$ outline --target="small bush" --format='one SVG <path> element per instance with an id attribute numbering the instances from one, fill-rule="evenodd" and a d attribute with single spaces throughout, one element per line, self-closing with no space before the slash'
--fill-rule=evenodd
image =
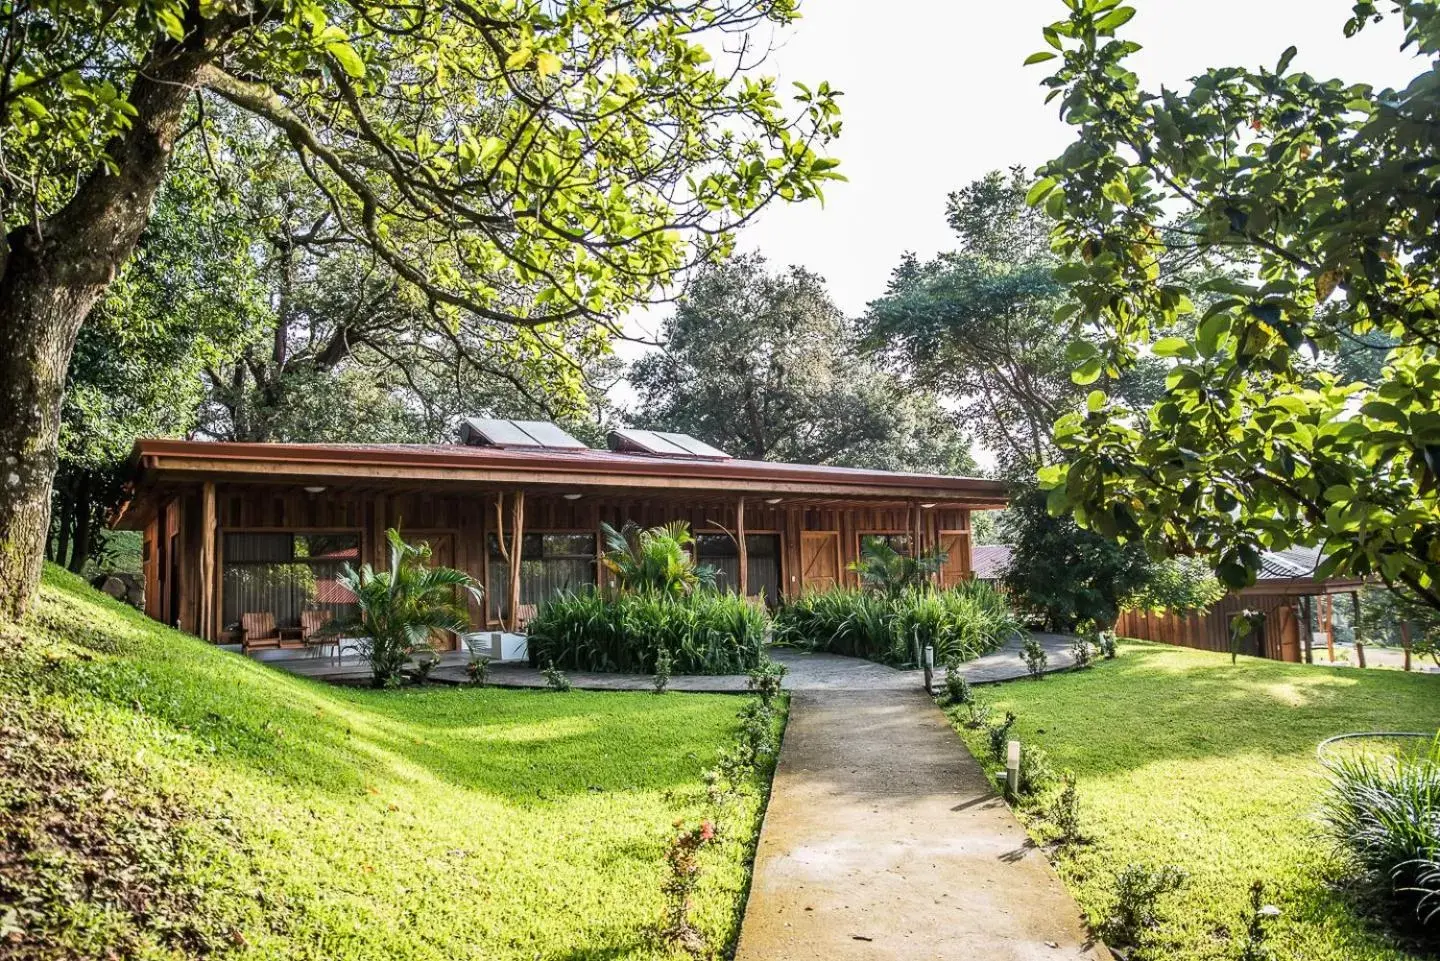
<path id="1" fill-rule="evenodd" d="M 1072 641 L 1070 652 L 1075 669 L 1085 669 L 1091 666 L 1095 655 L 1095 648 L 1088 637 L 1082 635 L 1077 637 Z"/>
<path id="2" fill-rule="evenodd" d="M 1019 790 L 1022 795 L 1035 795 L 1041 793 L 1056 780 L 1056 775 L 1046 753 L 1041 748 L 1034 746 L 1024 746 L 1021 752 L 1019 770 Z"/>
<path id="3" fill-rule="evenodd" d="M 1013 635 L 1020 625 L 1003 595 L 984 582 L 971 582 L 943 590 L 911 587 L 894 594 L 844 589 L 807 594 L 785 606 L 776 616 L 775 635 L 776 642 L 892 664 L 915 664 L 918 651 L 932 645 L 937 662 L 969 660 L 999 648 Z"/>
<path id="4" fill-rule="evenodd" d="M 669 874 L 663 889 L 667 900 L 666 924 L 662 932 L 666 941 L 696 955 L 704 954 L 708 947 L 703 934 L 690 920 L 693 904 L 693 895 L 698 885 L 701 869 L 698 856 L 700 849 L 715 838 L 714 825 L 708 820 L 688 830 L 682 822 L 676 822 L 677 833 L 672 839 L 667 849 L 666 858 Z"/>
<path id="5" fill-rule="evenodd" d="M 482 687 L 487 683 L 490 671 L 491 657 L 482 655 L 474 658 L 466 664 L 466 673 L 471 682 Z"/>
<path id="6" fill-rule="evenodd" d="M 527 643 L 532 666 L 550 662 L 569 670 L 655 674 L 660 651 L 669 653 L 673 674 L 742 674 L 759 664 L 764 652 L 768 614 L 736 595 L 703 589 L 676 596 L 647 593 L 624 593 L 610 598 L 592 588 L 560 595 L 543 605 L 528 625 Z"/>
<path id="7" fill-rule="evenodd" d="M 1032 635 L 1027 638 L 1021 648 L 1021 656 L 1031 677 L 1038 680 L 1043 677 L 1048 659 L 1047 653 L 1037 638 Z"/>
<path id="8" fill-rule="evenodd" d="M 653 682 L 655 694 L 664 694 L 672 675 L 673 665 L 673 658 L 663 647 L 657 654 Z"/>
<path id="9" fill-rule="evenodd" d="M 1151 866 L 1132 862 L 1120 871 L 1115 880 L 1115 898 L 1112 912 L 1102 927 L 1102 936 L 1113 945 L 1137 945 L 1146 932 L 1160 923 L 1158 902 L 1161 897 L 1179 890 L 1189 877 L 1182 868 L 1172 865 Z"/>
<path id="10" fill-rule="evenodd" d="M 1272 904 L 1265 903 L 1265 886 L 1263 881 L 1257 880 L 1250 885 L 1249 904 L 1245 917 L 1245 930 L 1244 937 L 1238 957 L 1239 961 L 1273 961 L 1277 957 L 1268 943 L 1269 935 L 1268 926 L 1280 913 L 1279 909 Z"/>
<path id="11" fill-rule="evenodd" d="M 1051 804 L 1048 813 L 1048 819 L 1054 826 L 1057 832 L 1056 840 L 1061 845 L 1070 845 L 1079 843 L 1084 840 L 1080 823 L 1080 804 L 1076 778 L 1073 772 L 1067 771 L 1061 776 L 1062 789 Z"/>
<path id="12" fill-rule="evenodd" d="M 997 762 L 1003 762 L 1006 757 L 1006 752 L 1010 733 L 1017 719 L 1015 713 L 1007 711 L 1002 724 L 992 724 L 987 727 L 988 742 L 992 757 Z"/>
<path id="13" fill-rule="evenodd" d="M 568 692 L 572 689 L 572 685 L 566 674 L 551 663 L 540 672 L 545 679 L 548 689 L 562 693 Z"/>
<path id="14" fill-rule="evenodd" d="M 1098 632 L 1096 643 L 1100 654 L 1106 659 L 1113 659 L 1117 656 L 1118 650 L 1117 639 L 1115 633 L 1109 630 Z"/>
<path id="15" fill-rule="evenodd" d="M 1440 871 L 1435 863 L 1440 850 L 1440 749 L 1435 746 L 1420 756 L 1363 754 L 1329 762 L 1331 784 L 1320 815 L 1332 839 L 1373 893 L 1391 925 L 1434 946 L 1440 939 Z"/>
<path id="16" fill-rule="evenodd" d="M 967 705 L 969 713 L 969 719 L 966 723 L 967 727 L 974 729 L 986 728 L 993 710 L 991 706 L 972 694 L 972 701 Z"/>
<path id="17" fill-rule="evenodd" d="M 974 702 L 974 694 L 968 681 L 960 671 L 957 664 L 953 661 L 947 664 L 944 682 L 947 700 L 950 705 L 968 705 Z"/>
<path id="18" fill-rule="evenodd" d="M 762 704 L 768 710 L 783 691 L 783 679 L 789 669 L 784 665 L 766 658 L 748 673 L 747 686 L 757 694 Z"/>

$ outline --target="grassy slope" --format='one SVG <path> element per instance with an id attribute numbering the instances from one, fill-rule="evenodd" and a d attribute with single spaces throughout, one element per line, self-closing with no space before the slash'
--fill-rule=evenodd
<path id="1" fill-rule="evenodd" d="M 1102 662 L 1090 671 L 984 689 L 980 696 L 999 710 L 1015 710 L 1021 742 L 1041 745 L 1057 769 L 1077 773 L 1083 825 L 1095 842 L 1060 858 L 1061 874 L 1094 923 L 1108 913 L 1113 873 L 1128 862 L 1178 863 L 1192 875 L 1187 887 L 1166 904 L 1167 923 L 1158 933 L 1159 957 L 1179 959 L 1233 958 L 1227 931 L 1238 931 L 1250 884 L 1260 878 L 1283 913 L 1273 928 L 1278 957 L 1325 961 L 1382 961 L 1409 957 L 1358 918 L 1332 886 L 1342 874 L 1313 817 L 1325 779 L 1314 753 L 1319 741 L 1338 732 L 1373 730 L 1433 730 L 1440 725 L 1440 678 L 1398 673 L 1319 669 L 1242 657 L 1232 668 L 1229 656 L 1158 645 L 1126 643 L 1118 660 Z M 960 728 L 976 757 L 987 757 L 984 735 Z M 1029 817 L 1032 828 L 1042 828 L 1034 805 Z"/>
<path id="2" fill-rule="evenodd" d="M 52 568 L 24 633 L 0 644 L 0 881 L 0 954 L 42 955 L 33 945 L 49 938 L 52 957 L 98 956 L 106 945 L 135 956 L 228 953 L 277 958 L 603 958 L 667 956 L 648 936 L 663 914 L 664 849 L 675 819 L 706 816 L 700 773 L 736 735 L 738 700 L 721 696 L 440 689 L 389 692 L 335 689 L 277 672 L 161 627 Z M 750 795 L 729 820 L 731 840 L 709 850 L 695 916 L 713 943 L 724 946 L 735 936 L 760 799 Z M 23 889 L 22 912 L 6 914 L 3 906 Z"/>

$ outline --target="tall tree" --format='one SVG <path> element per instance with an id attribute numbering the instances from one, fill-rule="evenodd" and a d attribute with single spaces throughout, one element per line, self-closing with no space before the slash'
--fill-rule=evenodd
<path id="1" fill-rule="evenodd" d="M 932 395 L 908 391 L 857 355 L 854 327 L 831 300 L 820 277 L 799 267 L 772 273 L 761 255 L 751 254 L 731 259 L 696 274 L 661 334 L 665 347 L 638 360 L 627 375 L 641 400 L 627 418 L 638 426 L 689 433 L 736 456 L 762 460 L 946 472 L 973 471 L 966 441 Z"/>
<path id="2" fill-rule="evenodd" d="M 1222 579 L 1233 586 L 1254 581 L 1264 549 L 1323 544 L 1329 557 L 1319 574 L 1377 575 L 1415 600 L 1440 609 L 1440 293 L 1436 273 L 1440 258 L 1440 177 L 1433 159 L 1440 111 L 1440 7 L 1433 3 L 1384 3 L 1404 24 L 1404 47 L 1425 60 L 1408 88 L 1385 91 L 1293 70 L 1294 47 L 1282 53 L 1273 69 L 1216 68 L 1199 75 L 1189 89 L 1146 93 L 1125 61 L 1139 46 L 1116 36 L 1136 11 L 1113 0 L 1077 0 L 1068 17 L 1043 31 L 1049 48 L 1029 59 L 1058 64 L 1047 82 L 1078 139 L 1048 166 L 1029 197 L 1056 218 L 1057 252 L 1072 259 L 1056 275 L 1071 287 L 1060 319 L 1106 336 L 1076 345 L 1077 381 L 1094 386 L 1085 412 L 1064 416 L 1054 429 L 1070 463 L 1044 473 L 1054 509 L 1070 508 L 1081 522 L 1109 535 L 1144 540 L 1167 551 L 1207 554 Z M 1246 267 L 1245 276 L 1196 284 L 1161 276 L 1158 263 L 1181 249 L 1219 252 Z M 1147 408 L 1116 397 L 1111 384 L 1144 356 L 1161 356 L 1169 365 L 1164 398 Z M 1352 35 L 1379 18 L 1382 4 L 1361 0 L 1345 29 Z M 1161 329 L 1188 314 L 1199 320 L 1193 336 L 1166 335 Z M 1386 349 L 1385 364 L 1346 362 L 1355 348 Z M 1179 213 L 1183 229 L 1161 230 Z"/>
<path id="3" fill-rule="evenodd" d="M 829 86 L 800 89 L 794 112 L 785 110 L 772 80 L 750 78 L 750 46 L 714 65 L 704 39 L 795 19 L 795 0 L 706 0 L 683 4 L 482 0 L 428 5 L 287 0 L 262 6 L 182 0 L 26 1 L 0 10 L 0 207 L 6 232 L 0 248 L 0 402 L 11 414 L 0 425 L 0 617 L 21 614 L 39 577 L 66 369 L 81 324 L 132 255 L 179 138 L 192 128 L 216 155 L 239 149 L 252 120 L 275 131 L 277 145 L 294 153 L 343 235 L 364 245 L 443 316 L 470 314 L 510 327 L 521 348 L 558 322 L 602 323 L 611 310 L 648 296 L 688 262 L 728 245 L 730 229 L 770 200 L 814 197 L 835 164 L 814 149 L 838 132 L 838 108 Z"/>

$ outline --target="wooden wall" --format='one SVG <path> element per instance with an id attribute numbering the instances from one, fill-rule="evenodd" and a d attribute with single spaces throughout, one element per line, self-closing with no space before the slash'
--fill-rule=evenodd
<path id="1" fill-rule="evenodd" d="M 1283 593 L 1232 592 L 1204 612 L 1182 614 L 1124 611 L 1116 623 L 1115 632 L 1122 636 L 1226 653 L 1230 652 L 1230 623 L 1233 616 L 1247 609 L 1266 613 L 1263 649 L 1253 635 L 1241 642 L 1241 653 L 1263 656 L 1275 660 L 1298 662 L 1302 659 L 1300 643 L 1300 599 L 1298 595 Z"/>
<path id="2" fill-rule="evenodd" d="M 311 494 L 299 488 L 218 485 L 215 504 L 216 550 L 212 624 L 200 625 L 199 553 L 203 526 L 200 487 L 177 489 L 145 532 L 146 576 L 149 614 L 163 621 L 170 616 L 166 600 L 167 531 L 180 533 L 180 627 L 212 639 L 221 637 L 223 534 L 236 531 L 359 532 L 363 559 L 381 568 L 387 564 L 386 529 L 397 526 L 406 537 L 447 538 L 453 554 L 451 563 L 485 585 L 487 593 L 506 590 L 507 584 L 490 584 L 485 537 L 497 529 L 496 493 L 452 494 L 330 490 Z M 773 533 L 781 537 L 781 585 L 784 596 L 795 597 L 804 589 L 800 557 L 802 531 L 837 531 L 843 583 L 856 584 L 855 575 L 842 569 L 858 557 L 861 536 L 870 533 L 917 533 L 917 523 L 923 551 L 943 546 L 952 554 L 946 569 L 945 583 L 967 578 L 971 570 L 969 511 L 959 508 L 767 505 L 762 497 L 746 499 L 746 533 Z M 705 501 L 695 498 L 588 496 L 572 501 L 555 494 L 530 492 L 526 496 L 523 533 L 598 532 L 601 520 L 618 528 L 630 519 L 645 527 L 683 519 L 697 532 L 737 529 L 737 501 L 713 497 Z M 510 534 L 512 494 L 505 497 L 504 530 Z M 477 625 L 484 612 L 472 608 Z"/>

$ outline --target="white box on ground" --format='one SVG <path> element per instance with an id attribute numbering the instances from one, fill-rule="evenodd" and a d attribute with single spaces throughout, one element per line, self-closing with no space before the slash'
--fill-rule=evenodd
<path id="1" fill-rule="evenodd" d="M 527 659 L 528 651 L 524 635 L 508 632 L 479 632 L 465 636 L 466 642 L 478 640 L 480 648 L 489 650 L 493 661 L 523 661 Z"/>

